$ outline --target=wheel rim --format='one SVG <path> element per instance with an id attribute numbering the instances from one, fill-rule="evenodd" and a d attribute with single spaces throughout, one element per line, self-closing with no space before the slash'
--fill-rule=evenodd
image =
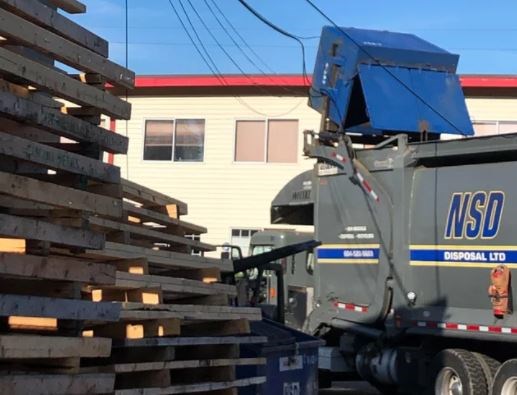
<path id="1" fill-rule="evenodd" d="M 501 390 L 501 395 L 513 395 L 517 394 L 517 377 L 512 377 L 505 381 Z"/>
<path id="2" fill-rule="evenodd" d="M 439 373 L 436 380 L 435 385 L 435 395 L 463 395 L 463 386 L 458 374 L 454 369 L 448 367 L 442 369 Z"/>

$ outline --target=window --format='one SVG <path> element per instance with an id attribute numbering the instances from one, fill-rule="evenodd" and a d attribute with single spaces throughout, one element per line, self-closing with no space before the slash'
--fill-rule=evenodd
<path id="1" fill-rule="evenodd" d="M 235 155 L 234 158 L 236 162 L 258 162 L 281 163 L 296 163 L 298 156 L 298 120 L 270 120 L 266 121 L 256 120 L 238 120 L 236 124 Z"/>
<path id="2" fill-rule="evenodd" d="M 204 147 L 204 138 L 205 120 L 177 120 L 176 124 L 175 145 L 174 161 L 203 161 Z"/>
<path id="3" fill-rule="evenodd" d="M 509 121 L 474 121 L 473 124 L 476 136 L 493 135 L 503 134 L 508 133 L 517 133 L 517 121 L 513 122 Z"/>
<path id="4" fill-rule="evenodd" d="M 201 241 L 201 239 L 200 235 L 196 234 L 186 234 L 184 237 L 191 240 L 197 241 Z M 192 255 L 202 256 L 202 255 L 201 251 L 193 248 L 191 252 L 191 256 Z"/>
<path id="5" fill-rule="evenodd" d="M 199 162 L 203 161 L 204 155 L 204 139 L 205 121 L 200 119 L 179 119 L 175 120 L 147 120 L 145 124 L 144 160 L 169 161 L 178 161 Z"/>
<path id="6" fill-rule="evenodd" d="M 244 258 L 249 255 L 249 249 L 251 238 L 253 235 L 259 231 L 259 229 L 232 229 L 231 234 L 231 245 L 240 247 Z M 234 255 L 233 258 L 237 258 L 237 252 L 233 251 Z"/>

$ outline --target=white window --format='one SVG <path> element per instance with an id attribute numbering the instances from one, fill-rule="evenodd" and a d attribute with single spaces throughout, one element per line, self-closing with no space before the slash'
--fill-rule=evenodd
<path id="1" fill-rule="evenodd" d="M 237 162 L 258 162 L 281 163 L 296 163 L 298 159 L 298 142 L 299 128 L 297 120 L 275 120 L 266 121 L 262 120 L 238 120 L 236 123 L 235 146 L 234 160 Z"/>
<path id="2" fill-rule="evenodd" d="M 204 155 L 204 146 L 205 120 L 201 119 L 178 119 L 176 120 L 146 120 L 145 125 L 144 154 L 144 160 L 155 161 L 178 161 L 199 162 L 203 161 Z"/>
<path id="3" fill-rule="evenodd" d="M 262 229 L 231 229 L 231 245 L 240 247 L 244 258 L 245 257 L 249 256 L 250 252 L 249 250 L 251 238 L 254 234 Z M 236 251 L 234 249 L 233 254 L 233 258 L 238 258 Z"/>
<path id="4" fill-rule="evenodd" d="M 473 124 L 476 136 L 494 135 L 512 133 L 517 133 L 517 121 L 474 121 Z"/>
<path id="5" fill-rule="evenodd" d="M 188 234 L 183 237 L 196 241 L 200 241 L 200 235 L 196 234 Z M 192 255 L 194 255 L 201 256 L 202 254 L 200 250 L 192 249 L 191 254 Z"/>

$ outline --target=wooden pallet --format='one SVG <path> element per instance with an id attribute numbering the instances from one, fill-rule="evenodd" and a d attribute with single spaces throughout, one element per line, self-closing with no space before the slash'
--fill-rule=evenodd
<path id="1" fill-rule="evenodd" d="M 92 331 L 97 336 L 113 338 L 113 350 L 109 365 L 116 373 L 115 394 L 160 393 L 186 393 L 228 390 L 263 382 L 264 378 L 251 377 L 243 380 L 236 380 L 235 366 L 264 364 L 265 360 L 261 358 L 240 358 L 240 345 L 265 342 L 264 338 L 250 335 L 250 321 L 261 320 L 261 311 L 254 308 L 241 308 L 229 306 L 229 300 L 236 296 L 236 286 L 220 283 L 220 268 L 192 268 L 163 271 L 159 274 L 149 274 L 150 270 L 155 270 L 144 257 L 127 266 L 118 265 L 115 284 L 91 289 L 92 297 L 101 300 L 122 301 L 119 323 L 93 326 Z M 94 359 L 93 364 L 103 363 Z M 186 254 L 174 253 L 178 256 Z"/>
<path id="2" fill-rule="evenodd" d="M 113 193 L 112 185 L 121 188 L 120 169 L 101 160 L 104 152 L 126 154 L 129 140 L 100 126 L 102 114 L 118 119 L 129 119 L 131 105 L 104 90 L 106 82 L 125 89 L 134 86 L 134 73 L 108 60 L 108 43 L 71 20 L 56 8 L 69 13 L 85 12 L 85 6 L 77 0 L 49 0 L 44 3 L 38 0 L 0 0 L 0 35 L 3 39 L 0 49 L 0 375 L 0 394 L 104 394 L 114 392 L 115 372 L 84 373 L 81 365 L 85 358 L 110 358 L 113 340 L 108 337 L 93 337 L 85 330 L 94 325 L 114 325 L 120 320 L 121 304 L 108 302 L 95 302 L 88 298 L 88 287 L 107 287 L 117 285 L 116 265 L 81 257 L 79 253 L 88 250 L 103 250 L 107 234 L 89 223 L 88 218 L 94 216 L 120 220 L 124 214 L 122 194 Z M 60 62 L 74 69 L 80 74 L 70 74 L 58 68 Z M 52 253 L 53 248 L 67 251 L 64 255 Z"/>
<path id="3" fill-rule="evenodd" d="M 86 7 L 76 0 L 0 0 L 0 141 L 0 394 L 176 394 L 185 393 L 236 394 L 236 388 L 263 383 L 264 377 L 235 378 L 235 366 L 265 364 L 264 358 L 241 358 L 239 345 L 265 342 L 264 338 L 250 335 L 250 321 L 261 320 L 260 309 L 232 307 L 236 292 L 235 286 L 221 283 L 222 273 L 232 271 L 232 262 L 203 256 L 216 248 L 198 239 L 207 229 L 184 220 L 189 208 L 185 202 L 121 178 L 119 168 L 102 160 L 104 153 L 127 154 L 128 139 L 101 126 L 101 116 L 129 120 L 131 105 L 106 91 L 107 84 L 124 89 L 133 88 L 135 74 L 110 61 L 107 42 L 71 20 L 65 13 L 85 13 Z M 59 68 L 62 63 L 78 71 L 71 74 Z"/>

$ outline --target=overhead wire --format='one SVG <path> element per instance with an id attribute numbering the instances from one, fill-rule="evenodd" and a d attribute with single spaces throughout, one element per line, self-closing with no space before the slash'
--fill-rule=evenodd
<path id="1" fill-rule="evenodd" d="M 218 11 L 219 13 L 230 27 L 235 34 L 241 41 L 244 45 L 267 70 L 275 75 L 276 73 L 258 54 L 247 42 L 245 38 L 241 35 L 239 31 L 233 24 L 217 4 L 216 0 L 210 0 L 213 5 Z"/>
<path id="2" fill-rule="evenodd" d="M 233 57 L 224 47 L 203 19 L 200 14 L 194 6 L 191 0 L 186 0 L 205 29 L 216 44 L 217 46 L 225 55 L 235 67 L 239 70 L 242 75 L 251 80 L 252 80 L 250 76 L 244 70 Z"/>
<path id="3" fill-rule="evenodd" d="M 239 50 L 252 66 L 254 66 L 257 70 L 263 74 L 266 74 L 263 68 L 256 63 L 243 49 L 241 45 L 237 41 L 230 33 L 221 21 L 221 20 L 217 15 L 212 7 L 207 0 L 203 0 L 206 6 L 216 21 L 230 39 L 237 48 Z M 213 3 L 216 8 L 218 6 L 214 3 Z M 226 18 L 227 24 L 229 21 Z M 234 25 L 229 24 L 230 27 Z"/>
<path id="4" fill-rule="evenodd" d="M 303 77 L 306 83 L 310 83 L 309 79 L 307 75 L 306 66 L 306 55 L 305 46 L 302 40 L 303 38 L 288 32 L 275 24 L 262 15 L 244 0 L 238 0 L 241 5 L 242 5 L 257 18 L 265 24 L 280 34 L 291 39 L 296 41 L 300 46 L 302 54 L 302 69 Z"/>
<path id="5" fill-rule="evenodd" d="M 217 15 L 212 7 L 208 2 L 208 0 L 203 0 L 208 9 L 219 25 L 237 48 L 239 50 L 252 66 L 253 66 L 272 83 L 275 84 L 276 82 L 269 73 L 268 73 L 253 60 L 237 41 L 234 37 L 226 27 L 221 20 Z M 255 51 L 254 52 L 244 38 L 238 32 L 234 27 L 232 23 L 228 19 L 217 5 L 214 0 L 210 0 L 215 8 L 220 12 L 226 22 L 232 29 L 241 40 L 247 48 L 249 48 L 256 58 L 258 58 L 261 63 L 265 64 L 267 69 L 271 71 L 272 69 L 261 58 Z M 284 86 L 280 83 L 280 88 L 285 92 L 298 95 L 299 92 Z M 276 73 L 273 71 L 274 75 Z"/>
<path id="6" fill-rule="evenodd" d="M 210 55 L 197 31 L 184 6 L 182 0 L 177 0 L 187 20 L 190 27 L 198 41 L 197 43 L 193 36 L 190 32 L 180 15 L 172 0 L 168 0 L 169 3 L 173 11 L 196 51 L 212 73 L 219 81 L 224 86 L 228 86 L 228 84 L 211 55 Z M 300 106 L 301 102 L 285 113 L 272 115 L 257 110 L 250 105 L 241 98 L 235 95 L 232 96 L 240 103 L 251 111 L 259 115 L 266 117 L 278 117 L 290 114 L 293 111 Z"/>
<path id="7" fill-rule="evenodd" d="M 408 85 L 385 66 L 367 50 L 362 46 L 352 37 L 344 30 L 332 19 L 317 6 L 316 6 L 312 0 L 305 0 L 308 4 L 350 40 L 361 51 L 365 54 L 370 58 L 379 66 L 406 89 L 414 96 L 423 104 L 445 121 L 457 131 L 464 135 L 462 130 L 456 126 L 453 122 L 436 109 L 423 98 Z"/>
<path id="8" fill-rule="evenodd" d="M 267 95 L 272 95 L 270 91 L 263 87 L 255 83 L 249 74 L 247 74 L 229 52 L 225 50 L 221 43 L 215 35 L 211 30 L 193 4 L 191 0 L 186 0 L 197 17 L 205 29 L 216 44 L 219 48 L 236 68 L 240 71 L 240 73 L 253 83 L 255 85 L 264 93 Z M 267 114 L 255 109 L 241 98 L 235 96 L 236 99 L 249 109 L 263 116 L 267 116 Z M 224 80 L 224 77 L 217 67 L 215 67 L 217 71 L 221 76 Z M 182 4 L 182 0 L 180 0 L 180 5 Z M 295 108 L 299 106 L 299 104 L 295 106 Z"/>

